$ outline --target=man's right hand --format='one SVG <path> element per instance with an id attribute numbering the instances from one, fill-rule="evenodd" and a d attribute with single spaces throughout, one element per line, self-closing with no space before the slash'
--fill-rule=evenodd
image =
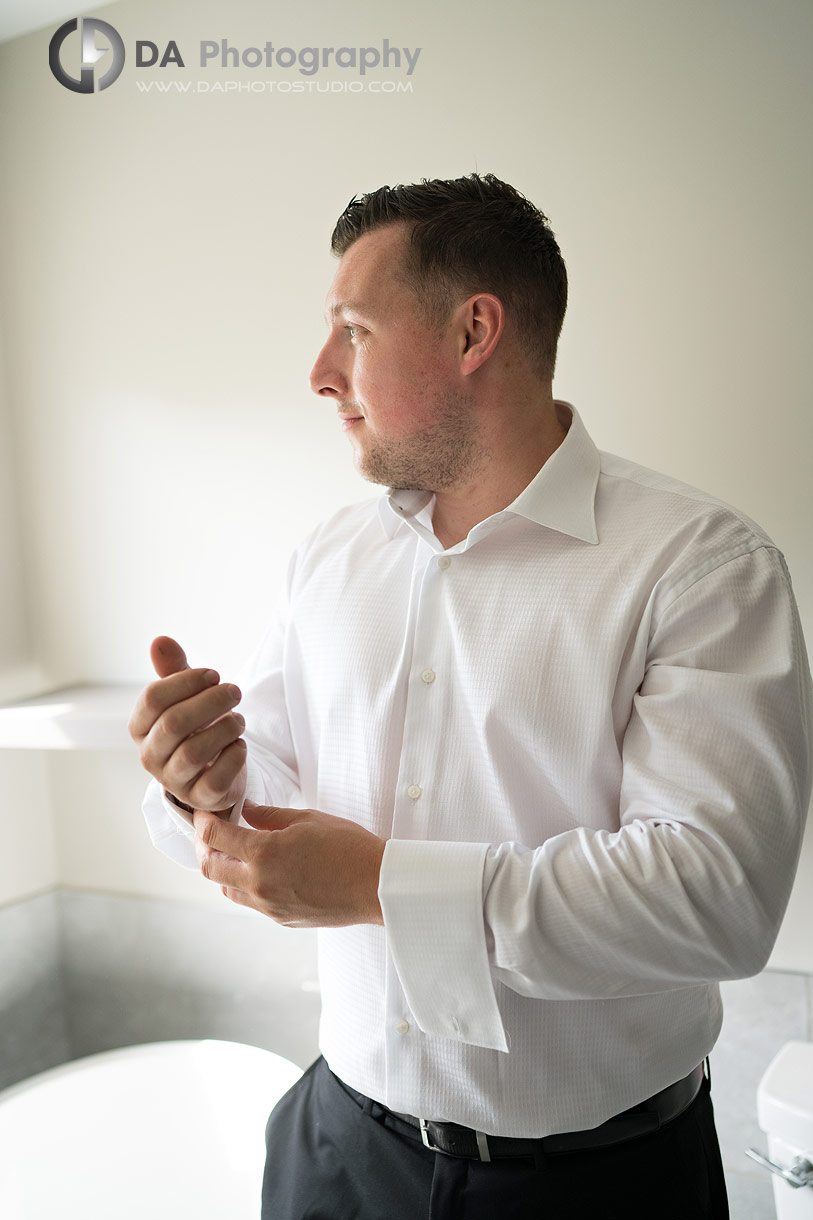
<path id="1" fill-rule="evenodd" d="M 130 734 L 138 746 L 142 765 L 174 797 L 195 809 L 226 814 L 245 791 L 245 742 L 241 736 L 246 726 L 242 716 L 232 710 L 240 701 L 241 693 L 236 686 L 221 683 L 218 674 L 211 670 L 189 668 L 184 651 L 175 640 L 161 636 L 152 642 L 150 655 L 159 680 L 148 685 L 138 698 L 128 725 Z"/>

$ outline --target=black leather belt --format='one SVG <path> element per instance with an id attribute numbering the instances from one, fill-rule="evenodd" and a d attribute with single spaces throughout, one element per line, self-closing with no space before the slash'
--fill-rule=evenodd
<path id="1" fill-rule="evenodd" d="M 687 1076 L 642 1102 L 615 1116 L 594 1129 L 554 1134 L 534 1139 L 488 1135 L 454 1123 L 435 1122 L 391 1111 L 352 1089 L 335 1077 L 344 1090 L 361 1106 L 407 1136 L 422 1141 L 427 1148 L 443 1154 L 485 1161 L 557 1153 L 604 1148 L 656 1131 L 682 1114 L 696 1098 L 704 1079 L 704 1068 L 702 1063 Z"/>

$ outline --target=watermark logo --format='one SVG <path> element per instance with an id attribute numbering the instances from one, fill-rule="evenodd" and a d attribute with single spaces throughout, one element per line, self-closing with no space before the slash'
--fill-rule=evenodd
<path id="1" fill-rule="evenodd" d="M 56 30 L 49 44 L 49 63 L 52 72 L 58 83 L 76 93 L 93 93 L 107 88 L 117 80 L 123 69 L 125 58 L 124 42 L 114 27 L 101 19 L 84 17 L 71 19 Z M 80 40 L 81 56 L 79 61 L 80 73 L 78 77 L 70 75 L 63 65 L 62 58 L 63 48 L 70 35 L 78 31 L 81 20 Z M 109 52 L 113 52 L 110 64 L 100 76 L 96 76 L 96 63 Z M 96 44 L 97 33 L 105 38 L 109 45 L 99 49 Z M 74 50 L 72 66 L 76 63 L 76 40 L 70 40 Z"/>
<path id="2" fill-rule="evenodd" d="M 264 93 L 289 94 L 353 92 L 382 93 L 412 93 L 411 80 L 423 48 L 394 45 L 388 37 L 371 46 L 318 46 L 296 47 L 278 45 L 269 39 L 255 45 L 238 48 L 226 38 L 200 40 L 198 65 L 208 79 L 188 79 L 189 54 L 184 55 L 175 39 L 164 43 L 136 38 L 130 64 L 138 70 L 156 74 L 159 79 L 134 81 L 139 93 Z M 90 94 L 107 89 L 120 77 L 126 60 L 123 37 L 107 22 L 97 18 L 82 17 L 68 20 L 55 31 L 49 43 L 49 64 L 56 81 L 71 92 Z M 236 72 L 241 79 L 213 79 L 223 74 Z M 162 78 L 167 68 L 173 69 L 168 80 Z M 324 78 L 329 71 L 335 79 Z"/>

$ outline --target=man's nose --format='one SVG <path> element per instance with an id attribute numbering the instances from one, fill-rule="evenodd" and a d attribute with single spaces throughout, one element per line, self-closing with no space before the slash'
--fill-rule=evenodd
<path id="1" fill-rule="evenodd" d="M 316 359 L 310 375 L 310 387 L 315 394 L 322 396 L 338 398 L 346 397 L 349 389 L 349 380 L 338 359 L 333 339 L 328 339 Z"/>

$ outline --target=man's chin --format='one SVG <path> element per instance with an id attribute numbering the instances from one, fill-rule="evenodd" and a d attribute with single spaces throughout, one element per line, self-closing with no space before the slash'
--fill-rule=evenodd
<path id="1" fill-rule="evenodd" d="M 376 485 L 389 487 L 393 485 L 386 466 L 373 458 L 360 447 L 354 447 L 353 459 L 356 472 L 366 481 Z"/>

